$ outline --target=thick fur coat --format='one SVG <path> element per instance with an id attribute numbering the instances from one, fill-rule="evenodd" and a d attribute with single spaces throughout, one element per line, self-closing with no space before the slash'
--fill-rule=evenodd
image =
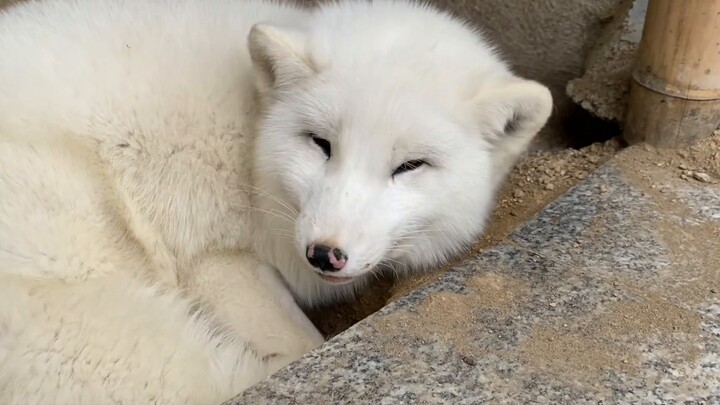
<path id="1" fill-rule="evenodd" d="M 323 339 L 299 307 L 331 303 L 352 296 L 384 268 L 403 273 L 431 268 L 464 251 L 482 231 L 495 194 L 506 173 L 550 115 L 552 100 L 545 86 L 515 76 L 478 32 L 432 8 L 399 1 L 337 3 L 313 11 L 254 0 L 46 0 L 25 2 L 0 13 L 0 373 L 1 404 L 220 403 L 321 344 Z M 329 246 L 331 267 L 318 264 L 319 246 Z"/>

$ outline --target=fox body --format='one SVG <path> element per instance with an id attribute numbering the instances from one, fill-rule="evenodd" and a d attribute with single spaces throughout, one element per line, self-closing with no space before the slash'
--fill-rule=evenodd
<path id="1" fill-rule="evenodd" d="M 336 3 L 310 10 L 255 0 L 46 0 L 23 2 L 0 13 L 0 377 L 0 403 L 220 403 L 324 342 L 322 337 L 305 316 L 300 306 L 327 305 L 352 296 L 373 280 L 373 273 L 389 267 L 402 274 L 431 268 L 464 251 L 482 231 L 497 189 L 506 173 L 550 115 L 552 100 L 544 85 L 515 76 L 481 34 L 434 8 L 402 1 Z"/>

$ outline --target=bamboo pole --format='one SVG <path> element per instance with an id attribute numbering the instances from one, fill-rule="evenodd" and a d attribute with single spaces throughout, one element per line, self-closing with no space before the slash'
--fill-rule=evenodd
<path id="1" fill-rule="evenodd" d="M 658 147 L 672 148 L 685 146 L 709 135 L 720 126 L 720 0 L 649 0 L 642 38 L 639 46 L 628 103 L 624 135 L 629 144 L 645 142 Z"/>

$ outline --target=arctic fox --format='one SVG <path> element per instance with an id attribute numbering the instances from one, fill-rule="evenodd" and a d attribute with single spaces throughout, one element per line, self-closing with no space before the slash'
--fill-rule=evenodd
<path id="1" fill-rule="evenodd" d="M 498 187 L 510 167 L 550 116 L 552 101 L 546 86 L 515 76 L 479 32 L 433 7 L 398 0 L 333 3 L 311 10 L 255 0 L 46 0 L 21 3 L 0 13 L 0 404 L 220 403 L 324 342 L 300 308 L 346 299 L 373 280 L 372 274 L 388 266 L 402 273 L 433 267 L 462 252 L 482 231 Z"/>

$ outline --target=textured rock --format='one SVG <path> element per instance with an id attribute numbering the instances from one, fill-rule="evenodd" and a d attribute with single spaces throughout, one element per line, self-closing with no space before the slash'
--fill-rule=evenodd
<path id="1" fill-rule="evenodd" d="M 627 97 L 629 93 L 634 59 L 641 37 L 645 14 L 647 10 L 647 0 L 625 0 L 613 20 L 603 31 L 589 53 L 586 63 L 587 68 L 582 76 L 569 81 L 567 85 L 567 94 L 583 108 L 600 118 L 623 123 L 627 106 Z"/>

